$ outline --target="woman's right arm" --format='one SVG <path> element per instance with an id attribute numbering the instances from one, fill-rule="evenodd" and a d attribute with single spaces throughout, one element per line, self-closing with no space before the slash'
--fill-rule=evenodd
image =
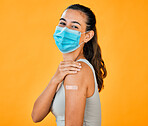
<path id="1" fill-rule="evenodd" d="M 32 119 L 35 123 L 38 122 L 42 121 L 50 111 L 50 107 L 54 96 L 56 92 L 58 84 L 58 82 L 56 82 L 56 79 L 52 78 L 49 83 L 45 89 L 37 99 L 34 104 L 33 110 L 31 115 L 32 117 Z"/>

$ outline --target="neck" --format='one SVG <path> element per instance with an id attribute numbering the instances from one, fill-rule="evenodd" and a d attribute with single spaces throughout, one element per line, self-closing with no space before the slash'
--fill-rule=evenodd
<path id="1" fill-rule="evenodd" d="M 83 58 L 81 59 L 85 59 L 84 54 L 83 56 L 83 52 L 78 53 L 74 52 L 76 53 L 73 52 L 69 52 L 71 53 L 66 53 L 64 54 L 63 52 L 63 60 L 66 61 L 64 60 L 69 60 L 78 61 L 76 60 Z"/>

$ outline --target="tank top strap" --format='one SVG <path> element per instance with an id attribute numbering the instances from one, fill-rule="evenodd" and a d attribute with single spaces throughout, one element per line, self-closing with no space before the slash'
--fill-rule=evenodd
<path id="1" fill-rule="evenodd" d="M 95 85 L 95 90 L 98 90 L 97 86 L 98 88 L 97 83 L 97 82 L 94 68 L 90 62 L 86 59 L 79 59 L 75 62 L 80 61 L 85 62 L 92 70 L 94 75 Z"/>

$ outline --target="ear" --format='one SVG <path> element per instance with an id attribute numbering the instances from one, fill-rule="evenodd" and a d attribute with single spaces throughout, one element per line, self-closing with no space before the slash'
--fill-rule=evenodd
<path id="1" fill-rule="evenodd" d="M 86 43 L 93 38 L 94 34 L 94 31 L 92 30 L 88 32 L 87 32 L 85 37 L 84 42 L 86 42 Z"/>

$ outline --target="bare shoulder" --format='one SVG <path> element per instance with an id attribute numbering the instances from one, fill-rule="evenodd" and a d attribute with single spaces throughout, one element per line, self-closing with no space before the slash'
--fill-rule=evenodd
<path id="1" fill-rule="evenodd" d="M 78 84 L 76 85 L 82 86 L 86 88 L 90 87 L 90 84 L 94 83 L 92 82 L 93 78 L 93 73 L 89 65 L 82 61 L 76 61 L 80 63 L 81 63 L 82 68 L 80 68 L 80 72 L 79 70 L 76 74 L 70 74 L 66 76 L 64 82 L 65 80 L 66 84 L 71 84 L 75 85 Z"/>
<path id="2" fill-rule="evenodd" d="M 91 82 L 89 81 L 92 79 L 93 75 L 93 73 L 89 65 L 86 63 L 82 61 L 77 61 L 80 63 L 81 63 L 82 68 L 81 71 L 82 77 L 85 79 L 82 81 L 85 81 L 85 83 Z"/>

